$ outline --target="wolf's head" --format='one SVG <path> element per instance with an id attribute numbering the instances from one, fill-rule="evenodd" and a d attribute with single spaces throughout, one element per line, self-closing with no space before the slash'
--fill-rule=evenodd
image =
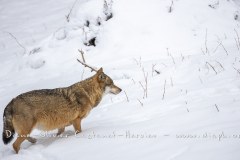
<path id="1" fill-rule="evenodd" d="M 116 94 L 120 93 L 122 90 L 122 89 L 116 86 L 111 78 L 104 73 L 102 68 L 101 68 L 97 71 L 96 76 L 97 80 L 101 87 L 102 88 L 103 88 L 105 93 L 109 93 Z"/>

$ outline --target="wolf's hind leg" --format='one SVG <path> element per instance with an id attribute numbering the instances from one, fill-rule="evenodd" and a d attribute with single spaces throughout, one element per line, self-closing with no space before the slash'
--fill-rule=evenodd
<path id="1" fill-rule="evenodd" d="M 65 127 L 61 128 L 59 128 L 58 131 L 57 136 L 61 135 L 65 130 Z"/>
<path id="2" fill-rule="evenodd" d="M 27 137 L 27 140 L 31 143 L 36 143 L 37 141 L 35 138 L 31 137 Z"/>
<path id="3" fill-rule="evenodd" d="M 16 153 L 18 153 L 19 152 L 21 143 L 27 138 L 25 137 L 18 137 L 14 143 L 13 142 L 13 147 Z"/>
<path id="4" fill-rule="evenodd" d="M 29 136 L 32 130 L 35 125 L 35 121 L 28 117 L 27 118 L 22 115 L 15 115 L 17 116 L 13 117 L 13 125 L 15 129 L 18 134 L 18 136 L 14 143 L 13 142 L 13 147 L 16 153 L 18 153 L 20 149 L 20 147 L 23 141 L 27 139 L 28 140 L 32 140 Z"/>

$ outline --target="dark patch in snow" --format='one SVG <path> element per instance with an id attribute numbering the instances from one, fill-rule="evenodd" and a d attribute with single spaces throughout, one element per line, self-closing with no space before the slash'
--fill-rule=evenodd
<path id="1" fill-rule="evenodd" d="M 93 38 L 88 41 L 88 43 L 83 43 L 87 46 L 94 46 L 95 48 L 96 44 L 96 37 Z"/>
<path id="2" fill-rule="evenodd" d="M 29 52 L 29 56 L 30 55 L 37 53 L 41 51 L 41 49 L 42 48 L 38 47 L 33 49 Z"/>

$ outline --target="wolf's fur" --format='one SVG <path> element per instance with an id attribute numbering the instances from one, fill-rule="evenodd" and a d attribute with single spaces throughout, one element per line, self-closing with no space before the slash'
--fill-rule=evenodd
<path id="1" fill-rule="evenodd" d="M 64 88 L 49 89 L 37 90 L 31 91 L 20 95 L 13 99 L 7 106 L 4 111 L 3 120 L 4 124 L 3 131 L 3 141 L 6 145 L 11 141 L 15 132 L 18 132 L 18 137 L 13 144 L 14 150 L 18 153 L 21 143 L 26 139 L 34 144 L 36 141 L 35 139 L 29 136 L 32 130 L 35 128 L 46 131 L 58 129 L 58 135 L 64 131 L 65 126 L 73 124 L 76 133 L 81 132 L 81 120 L 88 115 L 91 109 L 97 106 L 100 102 L 104 93 L 107 91 L 117 95 L 121 90 L 119 87 L 115 86 L 111 78 L 104 74 L 102 68 L 95 73 L 95 75 L 83 81 L 74 84 L 68 87 Z"/>

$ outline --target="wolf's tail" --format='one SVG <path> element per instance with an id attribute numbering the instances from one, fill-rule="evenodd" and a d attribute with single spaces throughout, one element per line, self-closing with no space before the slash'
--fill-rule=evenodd
<path id="1" fill-rule="evenodd" d="M 2 139 L 4 143 L 4 144 L 8 144 L 12 140 L 15 133 L 15 132 L 12 121 L 12 100 L 7 106 L 4 111 L 3 118 L 3 128 Z"/>

